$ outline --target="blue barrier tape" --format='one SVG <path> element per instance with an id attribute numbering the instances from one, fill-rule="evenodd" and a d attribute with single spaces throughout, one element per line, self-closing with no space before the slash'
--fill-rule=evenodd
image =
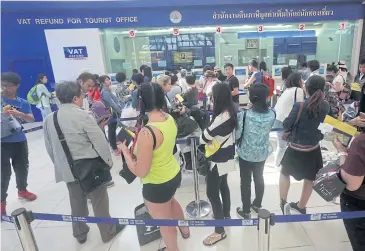
<path id="1" fill-rule="evenodd" d="M 159 226 L 182 226 L 205 227 L 247 226 L 256 226 L 258 223 L 258 219 L 254 219 L 242 220 L 238 219 L 224 220 L 152 220 L 154 219 L 147 220 L 124 218 L 110 218 L 88 217 L 79 217 L 68 215 L 51 214 L 41 213 L 33 213 L 33 219 L 38 220 L 72 222 L 78 222 L 102 224 L 111 224 L 134 225 Z M 284 223 L 305 222 L 318 221 L 337 220 L 344 219 L 365 218 L 365 211 L 356 211 L 354 212 L 345 212 L 323 213 L 314 214 L 296 215 L 274 216 L 274 223 Z M 2 215 L 2 221 L 13 222 L 12 216 L 6 216 Z"/>
<path id="2" fill-rule="evenodd" d="M 352 212 L 346 212 L 324 213 L 311 214 L 299 215 L 291 215 L 279 216 L 275 216 L 275 223 L 282 223 L 299 222 L 318 221 L 337 220 L 344 219 L 365 218 L 365 211 L 356 211 Z"/>
<path id="3" fill-rule="evenodd" d="M 148 220 L 125 218 L 109 218 L 87 217 L 78 217 L 67 215 L 61 215 L 38 213 L 33 213 L 34 219 L 39 220 L 55 221 L 72 222 L 80 222 L 102 224 L 111 224 L 134 225 L 159 226 L 188 226 L 205 227 L 209 226 L 213 227 L 218 226 L 252 226 L 257 225 L 258 219 L 243 220 L 237 219 L 226 221 L 228 220 L 154 220 L 152 219 Z"/>
<path id="4" fill-rule="evenodd" d="M 1 221 L 10 222 L 8 223 L 13 223 L 13 217 L 5 215 L 1 215 Z"/>

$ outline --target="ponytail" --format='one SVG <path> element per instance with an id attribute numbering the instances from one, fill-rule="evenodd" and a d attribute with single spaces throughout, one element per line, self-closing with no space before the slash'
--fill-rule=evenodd
<path id="1" fill-rule="evenodd" d="M 309 97 L 308 101 L 308 105 L 307 112 L 309 116 L 309 118 L 317 118 L 321 110 L 322 106 L 324 102 L 324 92 L 320 89 L 319 89 Z"/>

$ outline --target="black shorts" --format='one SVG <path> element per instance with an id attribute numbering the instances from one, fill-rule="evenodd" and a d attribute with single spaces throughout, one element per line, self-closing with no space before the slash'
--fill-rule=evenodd
<path id="1" fill-rule="evenodd" d="M 148 201 L 154 203 L 165 203 L 172 199 L 175 194 L 178 187 L 180 186 L 182 178 L 181 172 L 179 172 L 174 178 L 167 182 L 160 184 L 144 184 L 143 186 L 142 195 L 143 193 L 143 198 Z"/>

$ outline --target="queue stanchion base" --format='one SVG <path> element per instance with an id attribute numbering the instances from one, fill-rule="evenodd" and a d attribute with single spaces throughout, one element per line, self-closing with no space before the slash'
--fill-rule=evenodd
<path id="1" fill-rule="evenodd" d="M 207 217 L 210 213 L 211 212 L 211 208 L 210 204 L 206 201 L 202 200 L 200 200 L 200 215 L 198 215 L 199 213 L 198 206 L 196 202 L 197 201 L 193 201 L 188 204 L 186 208 L 186 214 L 191 218 L 195 219 Z"/>

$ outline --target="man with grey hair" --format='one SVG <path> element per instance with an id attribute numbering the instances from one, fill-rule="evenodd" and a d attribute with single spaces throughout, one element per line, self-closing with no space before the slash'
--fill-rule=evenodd
<path id="1" fill-rule="evenodd" d="M 113 165 L 111 154 L 109 150 L 108 144 L 102 131 L 95 120 L 89 112 L 82 109 L 84 97 L 82 88 L 80 84 L 75 82 L 64 82 L 57 85 L 56 90 L 57 97 L 61 104 L 57 114 L 57 118 L 59 125 L 72 156 L 73 161 L 88 159 L 98 159 L 103 161 L 111 168 Z M 82 190 L 79 182 L 75 180 L 66 156 L 57 133 L 54 122 L 54 116 L 47 116 L 44 123 L 44 134 L 46 149 L 54 165 L 56 182 L 66 182 L 69 194 L 72 215 L 84 217 L 88 216 L 87 198 L 90 198 L 95 217 L 99 217 L 110 218 L 109 209 L 109 200 L 106 186 L 101 186 L 89 193 Z M 98 224 L 103 243 L 109 242 L 118 233 L 122 231 L 125 226 L 106 224 Z M 73 235 L 81 244 L 86 242 L 88 233 L 90 229 L 84 222 L 73 222 Z"/>
<path id="2" fill-rule="evenodd" d="M 179 85 L 182 89 L 182 93 L 186 93 L 188 91 L 189 87 L 189 86 L 186 81 L 187 70 L 185 69 L 183 69 L 180 71 L 181 77 L 178 82 Z"/>

